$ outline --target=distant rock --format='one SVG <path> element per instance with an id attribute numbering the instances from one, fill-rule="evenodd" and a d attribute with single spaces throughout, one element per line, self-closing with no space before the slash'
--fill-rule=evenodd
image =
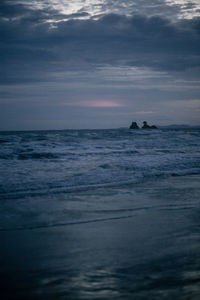
<path id="1" fill-rule="evenodd" d="M 132 122 L 131 127 L 130 125 L 130 129 L 139 129 L 139 127 L 136 122 Z"/>
<path id="2" fill-rule="evenodd" d="M 158 128 L 154 125 L 150 126 L 150 124 L 149 126 L 145 120 L 143 123 L 143 126 L 141 128 L 144 129 L 156 129 Z M 137 122 L 132 122 L 132 123 L 129 128 L 130 129 L 140 129 L 140 127 L 137 125 Z"/>
<path id="3" fill-rule="evenodd" d="M 156 129 L 158 128 L 154 125 L 150 126 L 150 124 L 149 126 L 145 120 L 143 123 L 142 129 Z"/>

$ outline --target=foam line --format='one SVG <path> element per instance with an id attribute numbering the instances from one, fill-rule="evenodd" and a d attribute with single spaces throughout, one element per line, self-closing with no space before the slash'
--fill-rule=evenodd
<path id="1" fill-rule="evenodd" d="M 24 231 L 29 230 L 46 229 L 51 228 L 68 226 L 84 224 L 92 223 L 109 221 L 113 220 L 117 220 L 131 218 L 137 215 L 128 215 L 126 216 L 115 217 L 96 219 L 88 220 L 72 222 L 60 223 L 51 224 L 47 225 L 39 225 L 27 227 L 23 227 L 4 229 L 0 229 L 1 233 L 3 231 Z"/>

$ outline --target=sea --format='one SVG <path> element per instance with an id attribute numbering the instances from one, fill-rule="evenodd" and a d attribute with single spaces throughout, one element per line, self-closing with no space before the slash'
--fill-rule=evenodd
<path id="1" fill-rule="evenodd" d="M 151 300 L 161 299 L 200 300 L 200 139 L 200 128 L 186 127 L 184 128 L 162 128 L 155 130 L 132 130 L 124 128 L 117 129 L 21 131 L 0 131 L 0 299 L 6 299 L 117 299 Z"/>

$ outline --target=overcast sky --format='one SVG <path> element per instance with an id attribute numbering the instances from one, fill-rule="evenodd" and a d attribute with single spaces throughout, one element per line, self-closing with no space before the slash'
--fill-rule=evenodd
<path id="1" fill-rule="evenodd" d="M 200 124 L 200 0 L 95 0 L 0 0 L 0 58 L 1 62 L 0 83 L 0 130 L 58 129 L 99 128 L 109 128 L 128 127 L 132 121 L 137 121 L 140 126 L 144 119 L 152 124 L 160 125 L 175 124 L 186 124 L 195 125 Z"/>

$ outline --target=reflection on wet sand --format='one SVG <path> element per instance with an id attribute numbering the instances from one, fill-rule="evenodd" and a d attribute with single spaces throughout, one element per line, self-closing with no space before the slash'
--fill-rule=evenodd
<path id="1" fill-rule="evenodd" d="M 110 195 L 107 188 L 105 197 L 103 189 L 96 192 L 95 198 L 93 191 L 79 195 L 79 200 L 85 198 L 90 205 L 87 216 L 89 216 L 93 201 L 98 197 L 98 203 L 104 203 L 104 210 L 94 202 L 95 216 L 106 214 L 111 217 L 99 222 L 88 222 L 72 225 L 24 230 L 1 231 L 0 263 L 1 294 L 4 299 L 20 300 L 31 299 L 86 299 L 112 299 L 119 300 L 123 299 L 146 300 L 164 299 L 198 300 L 200 295 L 200 265 L 199 208 L 199 176 L 189 176 L 180 178 L 173 178 L 143 185 L 121 187 L 112 191 Z M 128 211 L 132 206 L 133 216 L 129 218 L 120 218 Z"/>

